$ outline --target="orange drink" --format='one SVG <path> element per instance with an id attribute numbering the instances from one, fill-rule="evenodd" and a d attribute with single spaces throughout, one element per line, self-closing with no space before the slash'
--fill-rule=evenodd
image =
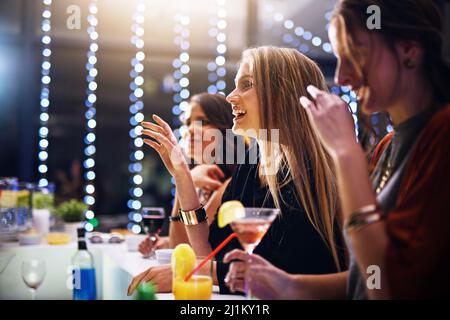
<path id="1" fill-rule="evenodd" d="M 210 300 L 212 293 L 212 285 L 213 285 L 211 276 L 203 275 L 193 275 L 187 282 L 183 279 L 177 278 L 174 279 L 173 288 L 173 292 L 175 300 Z"/>
<path id="2" fill-rule="evenodd" d="M 192 248 L 187 244 L 179 244 L 174 250 L 172 254 L 172 264 L 173 278 L 172 287 L 175 300 L 207 300 L 211 298 L 212 292 L 212 271 L 213 263 L 210 259 L 200 268 L 195 273 L 188 281 L 185 281 L 186 276 L 190 274 L 203 260 L 202 256 L 197 258 Z"/>

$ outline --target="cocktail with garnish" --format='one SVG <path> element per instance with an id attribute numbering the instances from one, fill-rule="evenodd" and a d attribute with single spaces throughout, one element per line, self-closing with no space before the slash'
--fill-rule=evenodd
<path id="1" fill-rule="evenodd" d="M 200 263 L 204 261 L 204 257 L 197 257 L 194 251 L 188 244 L 179 244 L 174 250 L 172 256 L 172 264 L 173 278 L 172 287 L 175 300 L 207 300 L 211 299 L 213 282 L 212 278 L 213 266 L 213 261 L 209 260 L 201 266 Z M 187 279 L 186 277 L 193 272 L 193 274 Z"/>
<path id="2" fill-rule="evenodd" d="M 244 218 L 232 222 L 231 227 L 236 234 L 242 246 L 247 253 L 251 255 L 256 247 L 264 236 L 265 235 L 273 220 L 266 220 L 259 218 Z M 245 208 L 248 209 L 255 209 L 253 208 Z M 275 218 L 275 215 L 272 217 Z"/>
<path id="3" fill-rule="evenodd" d="M 239 241 L 246 252 L 251 256 L 253 252 L 264 236 L 272 223 L 280 212 L 280 209 L 266 208 L 244 208 L 242 204 L 238 201 L 230 201 L 224 203 L 219 210 L 218 221 L 219 227 L 223 227 L 231 222 L 231 227 L 236 234 Z M 248 299 L 251 296 L 248 287 L 246 291 Z"/>

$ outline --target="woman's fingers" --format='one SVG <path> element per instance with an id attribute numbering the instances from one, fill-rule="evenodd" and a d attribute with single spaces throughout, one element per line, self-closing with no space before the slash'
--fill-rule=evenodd
<path id="1" fill-rule="evenodd" d="M 130 296 L 145 277 L 149 271 L 148 269 L 132 279 L 132 281 L 129 286 L 127 291 L 127 295 Z"/>
<path id="2" fill-rule="evenodd" d="M 223 260 L 224 263 L 229 263 L 229 262 L 234 260 L 238 260 L 246 262 L 251 261 L 251 264 L 268 265 L 269 263 L 265 259 L 260 256 L 256 254 L 248 255 L 245 251 L 237 249 L 235 249 L 230 252 L 226 254 Z"/>
<path id="3" fill-rule="evenodd" d="M 159 117 L 155 115 L 153 115 L 153 119 L 159 124 L 155 124 L 150 122 L 145 121 L 141 122 L 141 125 L 145 128 L 156 132 L 159 133 L 169 139 L 173 144 L 174 144 L 178 143 L 169 125 L 163 120 Z M 144 134 L 147 134 L 143 131 L 148 131 L 146 130 L 142 130 Z"/>
<path id="4" fill-rule="evenodd" d="M 228 282 L 236 278 L 245 274 L 246 266 L 244 263 L 245 262 L 236 261 L 232 263 L 231 263 L 227 274 L 225 278 L 225 282 Z"/>
<path id="5" fill-rule="evenodd" d="M 225 255 L 223 261 L 224 263 L 228 263 L 233 260 L 236 260 L 247 261 L 248 257 L 248 255 L 245 251 L 237 249 L 235 249 Z"/>
<path id="6" fill-rule="evenodd" d="M 245 280 L 240 279 L 236 279 L 230 286 L 230 291 L 233 293 L 237 292 L 235 291 L 241 292 L 245 292 Z"/>
<path id="7" fill-rule="evenodd" d="M 300 103 L 305 109 L 313 111 L 316 111 L 316 105 L 306 97 L 305 96 L 301 96 L 299 102 L 300 100 Z"/>
<path id="8" fill-rule="evenodd" d="M 210 170 L 209 168 L 209 173 L 214 175 L 216 177 L 220 179 L 221 179 L 225 178 L 225 174 L 223 172 L 220 168 L 219 166 L 215 165 L 211 165 Z"/>
<path id="9" fill-rule="evenodd" d="M 318 89 L 318 88 L 313 85 L 309 85 L 306 89 L 313 99 L 316 99 L 321 95 L 325 93 L 324 91 Z"/>
<path id="10" fill-rule="evenodd" d="M 170 126 L 163 119 L 158 116 L 154 114 L 152 117 L 161 127 L 165 133 L 168 138 L 174 143 L 176 143 L 176 139 Z"/>
<path id="11" fill-rule="evenodd" d="M 334 97 L 335 96 L 325 91 L 319 89 L 313 85 L 309 85 L 307 88 L 308 92 L 315 101 L 314 106 L 318 109 L 320 109 L 324 107 L 328 107 L 334 104 L 335 102 Z"/>
<path id="12" fill-rule="evenodd" d="M 249 267 L 249 277 L 254 280 L 256 280 L 260 277 L 264 277 L 268 274 L 273 273 L 273 269 L 271 267 L 262 265 L 253 265 Z"/>
<path id="13" fill-rule="evenodd" d="M 230 266 L 229 271 L 226 276 L 225 278 L 225 282 L 232 292 L 239 291 L 243 291 L 246 274 L 246 264 L 243 262 L 233 262 Z"/>
<path id="14" fill-rule="evenodd" d="M 138 249 L 138 250 L 144 257 L 148 256 L 151 252 L 151 248 L 152 246 L 150 242 L 150 240 L 147 236 L 147 238 L 139 244 Z"/>
<path id="15" fill-rule="evenodd" d="M 159 153 L 160 153 L 161 149 L 162 146 L 158 143 L 154 141 L 147 139 L 143 139 L 144 143 L 148 145 L 154 149 Z"/>
<path id="16" fill-rule="evenodd" d="M 209 177 L 205 177 L 205 182 L 206 186 L 204 186 L 208 189 L 212 190 L 216 190 L 222 186 L 222 182 L 213 179 Z"/>
<path id="17" fill-rule="evenodd" d="M 172 150 L 174 146 L 172 142 L 167 138 L 163 135 L 157 132 L 149 130 L 142 130 L 142 133 L 149 136 L 154 139 L 160 144 L 164 146 L 168 151 L 171 151 Z"/>
<path id="18" fill-rule="evenodd" d="M 239 277 L 237 276 L 245 274 L 246 268 L 247 268 L 245 263 L 244 262 L 236 261 L 230 265 L 229 272 L 235 277 Z"/>
<path id="19" fill-rule="evenodd" d="M 149 129 L 157 132 L 163 134 L 165 134 L 165 131 L 159 126 L 153 123 L 149 122 L 142 121 L 141 124 L 145 129 Z"/>

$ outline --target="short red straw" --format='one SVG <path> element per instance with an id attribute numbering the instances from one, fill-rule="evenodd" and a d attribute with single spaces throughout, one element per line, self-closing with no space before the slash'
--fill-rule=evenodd
<path id="1" fill-rule="evenodd" d="M 193 270 L 184 278 L 184 281 L 189 281 L 189 280 L 199 269 L 205 265 L 207 261 L 211 259 L 225 246 L 233 239 L 236 237 L 236 233 L 233 233 L 230 235 L 217 247 Z"/>

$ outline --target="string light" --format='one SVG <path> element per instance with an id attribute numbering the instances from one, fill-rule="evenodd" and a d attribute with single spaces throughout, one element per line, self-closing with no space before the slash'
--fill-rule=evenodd
<path id="1" fill-rule="evenodd" d="M 184 148 L 182 134 L 186 130 L 186 126 L 182 126 L 183 116 L 188 107 L 190 94 L 189 88 L 190 82 L 189 78 L 190 68 L 189 64 L 190 58 L 189 52 L 190 44 L 189 38 L 190 34 L 189 28 L 190 22 L 190 18 L 186 13 L 186 2 L 183 2 L 184 7 L 174 17 L 175 24 L 174 29 L 175 35 L 174 42 L 179 48 L 179 56 L 173 60 L 172 65 L 174 69 L 173 76 L 174 81 L 172 86 L 173 98 L 172 114 L 173 116 L 173 126 L 175 127 L 174 134 L 180 142 L 180 146 Z M 171 181 L 172 186 L 171 191 L 173 197 L 175 194 L 175 185 L 173 177 Z"/>
<path id="2" fill-rule="evenodd" d="M 141 227 L 138 223 L 143 219 L 140 210 L 142 206 L 140 199 L 144 193 L 140 185 L 143 183 L 142 168 L 142 163 L 144 156 L 142 149 L 144 143 L 141 134 L 142 127 L 140 124 L 144 119 L 143 111 L 144 105 L 143 100 L 144 90 L 143 88 L 145 80 L 143 76 L 145 55 L 144 50 L 144 23 L 145 19 L 144 15 L 146 8 L 144 0 L 139 0 L 133 15 L 133 19 L 131 43 L 135 46 L 135 54 L 131 61 L 132 68 L 130 72 L 131 81 L 130 86 L 131 92 L 129 96 L 130 102 L 130 122 L 131 128 L 129 134 L 131 141 L 130 145 L 131 149 L 130 157 L 130 161 L 128 169 L 130 177 L 129 199 L 127 202 L 129 223 L 127 228 L 136 234 L 141 232 Z"/>
<path id="3" fill-rule="evenodd" d="M 225 53 L 227 52 L 226 38 L 227 38 L 226 30 L 227 24 L 227 19 L 226 0 L 216 0 L 216 16 L 210 20 L 211 27 L 208 33 L 210 37 L 215 39 L 215 59 L 207 64 L 207 68 L 209 72 L 208 77 L 208 81 L 211 83 L 208 88 L 207 91 L 212 94 L 219 93 L 225 95 L 224 91 L 226 88 L 226 83 L 225 79 L 226 73 L 226 69 L 225 65 L 226 61 Z"/>
<path id="4" fill-rule="evenodd" d="M 96 79 L 98 72 L 96 67 L 97 61 L 96 54 L 98 50 L 98 45 L 97 41 L 99 36 L 96 30 L 98 24 L 97 13 L 98 13 L 97 0 L 91 0 L 88 9 L 89 14 L 87 18 L 88 26 L 87 31 L 89 38 L 89 45 L 87 53 L 87 61 L 86 65 L 87 75 L 86 77 L 87 85 L 85 104 L 85 110 L 86 130 L 84 138 L 84 159 L 83 163 L 84 171 L 84 196 L 83 201 L 88 206 L 88 210 L 84 213 L 87 220 L 85 227 L 86 231 L 90 232 L 98 225 L 98 221 L 93 210 L 96 201 L 95 194 L 95 161 L 96 149 L 95 145 L 96 137 L 96 109 L 97 93 L 96 95 L 97 85 Z"/>
<path id="5" fill-rule="evenodd" d="M 267 5 L 265 8 L 267 13 L 272 15 L 273 20 L 276 24 L 281 25 L 287 31 L 283 34 L 282 39 L 283 43 L 292 47 L 296 48 L 301 52 L 305 54 L 311 51 L 311 48 L 319 48 L 327 54 L 332 55 L 332 47 L 330 43 L 325 41 L 320 37 L 307 30 L 300 26 L 296 26 L 292 20 L 285 20 L 283 15 L 279 12 L 271 13 L 274 11 L 273 6 Z M 340 97 L 349 104 L 355 124 L 356 135 L 358 136 L 359 132 L 359 123 L 357 115 L 357 107 L 358 109 L 356 94 L 350 91 L 349 87 L 345 87 L 332 86 L 331 91 Z M 326 29 L 328 29 L 332 14 L 332 11 L 327 11 L 324 16 L 327 22 Z M 272 28 L 273 23 L 265 25 L 265 29 Z"/>
<path id="6" fill-rule="evenodd" d="M 39 186 L 44 187 L 48 185 L 47 174 L 48 170 L 47 161 L 48 161 L 49 133 L 48 123 L 49 119 L 50 95 L 50 88 L 51 78 L 50 74 L 51 66 L 51 44 L 52 40 L 51 35 L 51 19 L 52 13 L 51 8 L 52 0 L 42 0 L 43 6 L 41 26 L 42 35 L 41 39 L 42 45 L 41 83 L 40 102 L 40 113 L 39 120 L 40 124 L 38 132 L 38 158 Z"/>
<path id="7" fill-rule="evenodd" d="M 357 97 L 355 92 L 350 90 L 347 86 L 332 86 L 330 91 L 335 94 L 341 97 L 342 101 L 343 100 L 348 104 L 351 111 L 355 126 L 355 133 L 357 137 L 359 134 L 359 124 L 357 116 L 358 106 L 357 101 Z"/>

